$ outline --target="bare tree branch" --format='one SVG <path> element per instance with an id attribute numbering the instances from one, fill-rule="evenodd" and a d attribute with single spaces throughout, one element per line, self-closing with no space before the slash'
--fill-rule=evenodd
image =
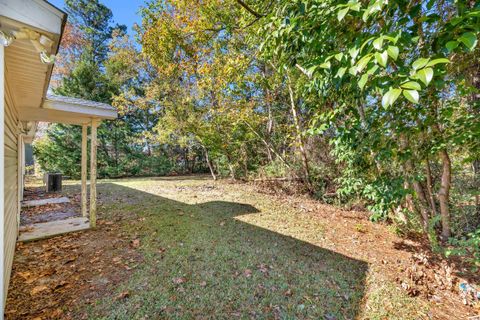
<path id="1" fill-rule="evenodd" d="M 255 17 L 259 19 L 260 18 L 264 16 L 264 15 L 261 14 L 252 9 L 252 8 L 243 1 L 241 0 L 237 0 L 235 1 L 239 4 L 250 13 L 255 16 Z"/>
<path id="2" fill-rule="evenodd" d="M 300 65 L 298 64 L 294 65 L 305 75 L 310 79 L 312 78 L 312 75 L 307 72 L 307 70 Z"/>

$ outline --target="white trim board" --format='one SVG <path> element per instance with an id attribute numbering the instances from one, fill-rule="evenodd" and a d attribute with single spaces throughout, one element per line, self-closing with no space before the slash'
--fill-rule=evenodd
<path id="1" fill-rule="evenodd" d="M 4 46 L 0 44 L 0 260 L 0 302 L 0 319 L 3 319 L 4 310 L 6 297 L 4 297 L 5 267 L 4 241 L 5 229 L 5 213 L 4 209 L 5 189 L 4 187 L 5 181 L 4 177 L 5 161 L 4 147 L 5 143 L 4 139 L 5 131 L 5 61 Z"/>
<path id="2" fill-rule="evenodd" d="M 45 1 L 39 0 L 0 0 L 0 15 L 4 16 L 39 29 L 44 30 L 53 34 L 61 34 L 62 30 L 62 25 L 65 14 L 54 6 Z"/>

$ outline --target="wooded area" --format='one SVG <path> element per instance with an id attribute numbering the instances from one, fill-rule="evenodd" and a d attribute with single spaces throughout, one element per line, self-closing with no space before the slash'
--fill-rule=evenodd
<path id="1" fill-rule="evenodd" d="M 361 205 L 370 211 L 372 220 L 391 222 L 402 235 L 420 234 L 428 238 L 433 248 L 442 253 L 463 255 L 476 268 L 480 267 L 480 53 L 478 42 L 480 27 L 480 4 L 475 1 L 423 1 L 351 0 L 347 2 L 310 0 L 242 1 L 207 0 L 203 1 L 174 0 L 150 1 L 141 8 L 142 24 L 137 26 L 134 38 L 128 35 L 125 27 L 114 23 L 111 10 L 97 1 L 65 0 L 69 17 L 53 79 L 56 93 L 108 103 L 116 106 L 121 115 L 118 120 L 104 123 L 98 129 L 98 173 L 100 177 L 150 176 L 209 172 L 213 178 L 256 179 L 286 178 L 301 181 L 300 189 L 320 200 L 346 206 Z M 74 178 L 80 177 L 81 127 L 52 124 L 34 147 L 37 161 L 44 170 L 61 172 Z"/>

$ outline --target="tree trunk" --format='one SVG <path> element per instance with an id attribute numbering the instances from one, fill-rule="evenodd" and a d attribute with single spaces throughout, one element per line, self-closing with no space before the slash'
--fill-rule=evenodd
<path id="1" fill-rule="evenodd" d="M 428 203 L 422 186 L 420 182 L 414 178 L 410 181 L 418 200 L 416 208 L 418 208 L 420 215 L 422 223 L 422 228 L 426 234 L 428 230 L 429 212 L 428 207 Z M 414 166 L 412 160 L 407 160 L 405 164 L 405 168 L 409 176 L 413 176 L 415 171 Z"/>
<path id="2" fill-rule="evenodd" d="M 244 175 L 245 179 L 248 175 L 248 153 L 244 145 L 242 148 L 242 152 L 244 156 L 243 159 Z"/>
<path id="3" fill-rule="evenodd" d="M 208 151 L 206 147 L 202 145 L 203 150 L 204 148 L 205 155 L 205 159 L 207 163 L 207 167 L 208 166 L 213 179 L 213 180 L 217 180 L 216 173 L 215 175 L 214 169 L 210 160 Z"/>
<path id="4" fill-rule="evenodd" d="M 359 113 L 361 122 L 363 129 L 363 130 L 367 130 L 368 126 L 366 119 L 364 107 L 361 101 L 357 101 L 357 109 Z M 380 163 L 377 159 L 375 154 L 372 149 L 371 151 L 370 149 L 370 155 L 372 159 L 372 160 L 375 164 L 375 167 L 377 171 L 378 172 L 376 172 L 379 176 L 382 172 Z"/>
<path id="5" fill-rule="evenodd" d="M 190 174 L 193 174 L 195 169 L 196 161 L 196 156 L 194 156 L 191 162 L 190 170 Z"/>
<path id="6" fill-rule="evenodd" d="M 416 195 L 418 201 L 414 201 L 414 207 L 419 214 L 420 212 L 421 223 L 422 221 L 422 227 L 425 233 L 429 232 L 428 231 L 428 225 L 430 213 L 427 198 L 426 200 L 425 192 L 422 185 L 418 180 L 414 178 L 415 174 L 415 168 L 414 163 L 412 159 L 408 159 L 404 165 L 404 170 L 407 174 L 407 181 L 411 184 Z M 402 150 L 407 149 L 409 142 L 406 136 L 402 134 L 399 142 Z"/>
<path id="7" fill-rule="evenodd" d="M 184 173 L 187 173 L 188 171 L 188 167 L 189 163 L 188 158 L 188 149 L 187 147 L 183 149 L 184 166 L 183 171 L 184 169 Z"/>
<path id="8" fill-rule="evenodd" d="M 478 192 L 480 189 L 480 159 L 476 159 L 472 164 L 474 177 L 474 186 L 477 191 Z M 476 193 L 475 198 L 476 209 L 477 215 L 480 215 L 480 194 Z"/>
<path id="9" fill-rule="evenodd" d="M 263 138 L 248 122 L 244 120 L 245 123 L 256 136 L 263 142 L 267 149 L 268 149 L 280 159 L 287 168 L 291 168 L 290 164 L 285 160 L 285 154 L 282 155 L 273 148 L 270 143 Z"/>
<path id="10" fill-rule="evenodd" d="M 305 148 L 305 144 L 304 139 L 302 135 L 302 130 L 295 102 L 294 94 L 289 76 L 287 75 L 288 80 L 287 83 L 289 92 L 291 108 L 291 111 L 296 131 L 296 137 L 301 156 L 304 176 L 305 182 L 310 192 L 312 192 L 313 188 L 310 179 L 310 172 L 308 158 Z"/>
<path id="11" fill-rule="evenodd" d="M 426 187 L 431 209 L 434 216 L 438 215 L 437 214 L 437 210 L 435 201 L 433 193 L 433 182 L 431 168 L 429 159 L 427 157 L 426 162 L 426 174 L 427 174 L 426 178 L 427 182 Z"/>
<path id="12" fill-rule="evenodd" d="M 230 172 L 230 176 L 232 180 L 236 180 L 236 177 L 234 168 L 232 164 L 231 158 L 228 154 L 227 157 L 228 167 Z"/>
<path id="13" fill-rule="evenodd" d="M 480 117 L 480 109 L 474 107 L 480 99 L 480 64 L 476 62 L 471 68 L 472 72 L 471 73 L 471 81 L 472 85 L 476 90 L 470 97 L 472 108 L 471 112 L 475 114 L 475 116 Z M 472 165 L 474 177 L 474 187 L 476 187 L 476 190 L 480 190 L 480 159 L 477 158 L 473 161 Z M 479 216 L 480 214 L 480 195 L 476 193 L 475 198 L 476 211 Z M 472 1 L 472 5 L 476 1 Z"/>
<path id="14" fill-rule="evenodd" d="M 442 225 L 442 231 L 441 235 L 444 242 L 451 236 L 450 222 L 449 201 L 449 195 L 451 184 L 451 161 L 449 156 L 446 150 L 442 150 L 440 153 L 440 157 L 442 161 L 442 170 L 441 183 L 439 191 L 437 195 L 440 205 L 440 210 Z"/>
<path id="15" fill-rule="evenodd" d="M 229 160 L 228 165 L 230 173 L 230 176 L 232 180 L 236 180 L 235 171 L 231 163 L 230 162 Z"/>
<path id="16" fill-rule="evenodd" d="M 274 121 L 273 123 L 272 105 L 271 107 L 272 95 L 271 90 L 267 88 L 265 92 L 266 92 L 266 98 L 265 96 L 268 118 L 268 120 L 266 124 L 266 135 L 265 139 L 267 147 L 266 150 L 269 163 L 273 162 L 273 156 L 269 146 L 271 143 L 271 138 L 273 131 L 273 127 Z M 269 75 L 267 75 L 267 66 L 263 64 L 263 75 L 265 79 L 267 79 Z"/>
<path id="17" fill-rule="evenodd" d="M 268 103 L 267 106 L 268 111 L 268 115 L 267 130 L 266 129 L 267 135 L 266 139 L 268 142 L 268 144 L 270 144 L 273 127 L 273 120 L 270 103 Z M 266 152 L 267 150 L 267 155 L 269 163 L 272 163 L 273 161 L 273 157 L 270 149 L 267 144 Z"/>

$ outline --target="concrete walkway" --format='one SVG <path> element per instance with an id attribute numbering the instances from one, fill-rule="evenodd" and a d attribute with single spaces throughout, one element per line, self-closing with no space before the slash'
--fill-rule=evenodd
<path id="1" fill-rule="evenodd" d="M 90 228 L 90 226 L 88 218 L 82 217 L 54 221 L 43 223 L 39 223 L 31 225 L 25 226 L 20 229 L 19 242 L 25 242 L 43 239 L 63 234 L 77 231 L 86 230 Z"/>
<path id="2" fill-rule="evenodd" d="M 59 198 L 51 198 L 34 200 L 24 201 L 22 203 L 22 207 L 26 207 L 39 206 L 50 204 L 55 204 L 68 203 L 71 201 L 66 197 L 61 197 Z"/>

